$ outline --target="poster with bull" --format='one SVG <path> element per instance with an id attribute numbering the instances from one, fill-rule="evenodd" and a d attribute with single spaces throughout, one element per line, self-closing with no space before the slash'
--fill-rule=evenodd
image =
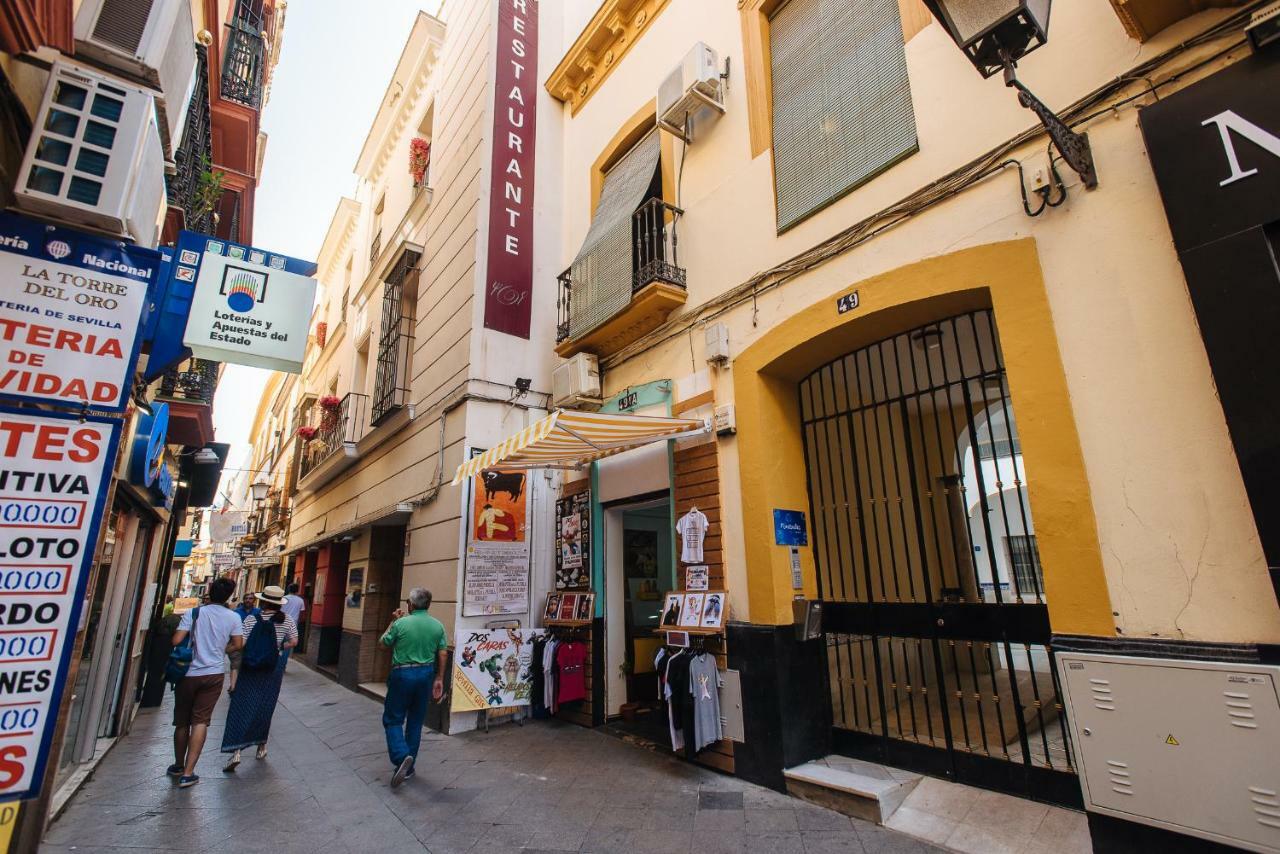
<path id="1" fill-rule="evenodd" d="M 458 712 L 530 705 L 532 644 L 539 631 L 530 629 L 499 628 L 480 630 L 458 629 L 456 636 L 451 712 Z"/>
<path id="2" fill-rule="evenodd" d="M 529 610 L 529 549 L 527 523 L 527 494 L 528 478 L 526 472 L 489 469 L 473 476 L 469 535 L 463 584 L 463 616 L 523 614 Z"/>

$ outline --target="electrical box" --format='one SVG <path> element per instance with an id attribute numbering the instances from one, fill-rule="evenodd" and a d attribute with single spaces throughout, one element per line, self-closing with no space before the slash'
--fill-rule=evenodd
<path id="1" fill-rule="evenodd" d="M 53 67 L 14 188 L 18 208 L 66 222 L 130 238 L 142 246 L 155 247 L 167 207 L 164 180 L 164 163 L 152 93 L 147 90 L 59 61 Z"/>
<path id="2" fill-rule="evenodd" d="M 184 0 L 83 0 L 77 13 L 74 26 L 77 54 L 106 68 L 143 83 L 157 92 L 156 105 L 160 120 L 161 140 L 167 159 L 172 160 L 174 150 L 179 144 L 189 102 L 196 86 L 197 65 L 191 4 Z"/>
<path id="3" fill-rule="evenodd" d="M 715 408 L 714 412 L 713 423 L 714 429 L 717 435 L 731 435 L 736 433 L 736 412 L 734 404 L 725 404 Z"/>
<path id="4" fill-rule="evenodd" d="M 689 143 L 686 133 L 687 119 L 695 115 L 704 107 L 708 107 L 717 115 L 725 113 L 718 58 L 715 51 L 702 42 L 697 42 L 676 68 L 669 72 L 659 87 L 656 103 L 659 126 Z"/>
<path id="5" fill-rule="evenodd" d="M 586 353 L 578 353 L 554 369 L 552 379 L 552 397 L 554 406 L 560 408 L 599 408 L 602 402 L 598 360 L 594 354 Z"/>
<path id="6" fill-rule="evenodd" d="M 718 322 L 707 326 L 705 330 L 706 362 L 719 366 L 726 365 L 730 360 L 729 337 L 729 331 L 726 324 Z"/>
<path id="7" fill-rule="evenodd" d="M 1280 667 L 1275 666 L 1063 652 L 1056 655 L 1086 809 L 1253 851 L 1280 852 Z"/>

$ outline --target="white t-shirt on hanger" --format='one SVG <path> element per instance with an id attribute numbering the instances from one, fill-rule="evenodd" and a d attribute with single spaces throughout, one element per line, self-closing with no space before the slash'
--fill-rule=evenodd
<path id="1" fill-rule="evenodd" d="M 706 516 L 694 507 L 676 522 L 676 530 L 681 536 L 682 549 L 681 554 L 681 561 L 685 563 L 701 563 L 703 559 L 703 544 L 709 523 Z"/>

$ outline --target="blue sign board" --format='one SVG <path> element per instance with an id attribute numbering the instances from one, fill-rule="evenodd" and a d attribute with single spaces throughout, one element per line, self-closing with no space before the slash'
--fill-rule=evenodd
<path id="1" fill-rule="evenodd" d="M 169 421 L 169 406 L 162 402 L 152 402 L 150 414 L 140 413 L 135 428 L 129 463 L 129 478 L 131 482 L 150 491 L 156 505 L 171 508 L 175 491 L 172 475 L 166 462 L 167 429 Z"/>
<path id="2" fill-rule="evenodd" d="M 5 686 L 6 715 L 0 721 L 0 801 L 33 798 L 41 791 L 84 600 L 121 428 L 119 418 L 0 408 L 0 432 L 11 440 L 0 444 L 0 576 L 8 615 L 23 607 L 37 618 L 20 626 L 7 619 L 4 647 L 0 660 L 0 680 Z"/>
<path id="3" fill-rule="evenodd" d="M 241 260 L 304 276 L 314 276 L 317 267 L 315 263 L 293 258 L 202 234 L 182 231 L 173 250 L 164 250 L 166 266 L 165 277 L 156 300 L 157 308 L 147 326 L 146 335 L 151 347 L 145 377 L 148 382 L 158 377 L 171 367 L 191 356 L 191 351 L 183 343 L 194 297 L 201 264 L 206 253 Z M 233 302 L 229 307 L 238 310 Z"/>
<path id="4" fill-rule="evenodd" d="M 122 413 L 131 397 L 141 329 L 160 276 L 160 253 L 0 211 L 0 357 L 0 395 L 19 401 Z"/>
<path id="5" fill-rule="evenodd" d="M 808 545 L 807 536 L 806 518 L 803 511 L 779 509 L 773 509 L 775 539 L 776 545 L 789 546 L 804 546 Z"/>

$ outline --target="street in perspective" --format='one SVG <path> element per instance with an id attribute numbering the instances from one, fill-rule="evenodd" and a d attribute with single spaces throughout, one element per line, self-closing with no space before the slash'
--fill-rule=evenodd
<path id="1" fill-rule="evenodd" d="M 193 851 L 674 854 L 1280 852 L 1280 131 L 1280 0 L 228 0 L 0 0 L 0 852 Z"/>

